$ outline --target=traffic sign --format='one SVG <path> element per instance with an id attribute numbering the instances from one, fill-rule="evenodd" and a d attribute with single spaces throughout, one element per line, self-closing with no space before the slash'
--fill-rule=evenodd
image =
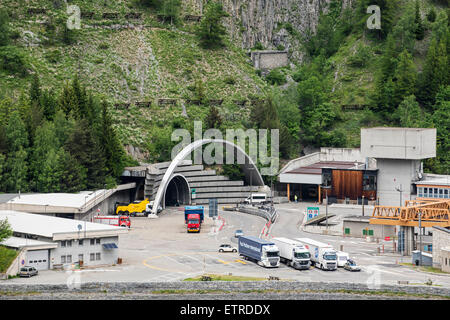
<path id="1" fill-rule="evenodd" d="M 309 220 L 318 216 L 319 214 L 319 207 L 307 207 L 307 220 Z"/>

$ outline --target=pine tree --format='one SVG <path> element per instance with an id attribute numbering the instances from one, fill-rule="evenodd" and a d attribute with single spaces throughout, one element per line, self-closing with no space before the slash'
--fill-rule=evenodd
<path id="1" fill-rule="evenodd" d="M 438 43 L 436 38 L 433 38 L 429 47 L 425 63 L 422 74 L 420 76 L 418 92 L 418 98 L 420 102 L 428 108 L 432 108 L 435 102 L 435 97 L 441 85 L 445 85 L 449 83 L 449 60 L 446 47 L 446 40 L 443 39 Z"/>
<path id="2" fill-rule="evenodd" d="M 30 98 L 30 105 L 31 105 L 35 104 L 40 105 L 41 99 L 41 91 L 39 77 L 37 73 L 36 72 L 33 76 L 30 88 L 30 94 L 29 92 Z"/>
<path id="3" fill-rule="evenodd" d="M 75 126 L 67 140 L 64 148 L 75 158 L 80 165 L 87 169 L 87 188 L 91 189 L 104 186 L 106 174 L 105 165 L 105 159 L 100 145 L 94 134 L 93 130 L 86 119 L 81 119 L 76 122 Z"/>
<path id="4" fill-rule="evenodd" d="M 0 46 L 4 46 L 8 44 L 9 40 L 9 27 L 8 22 L 9 24 L 9 18 L 7 13 L 5 9 L 1 8 L 0 9 Z"/>
<path id="5" fill-rule="evenodd" d="M 27 148 L 29 143 L 28 138 L 28 134 L 24 123 L 18 111 L 13 111 L 10 116 L 6 130 L 6 135 L 9 147 L 7 157 L 5 175 L 4 179 L 7 192 L 18 192 L 19 190 L 23 192 L 28 190 L 27 173 L 28 175 Z"/>
<path id="6" fill-rule="evenodd" d="M 221 117 L 218 109 L 214 106 L 212 106 L 209 110 L 206 120 L 206 124 L 208 129 L 210 128 L 214 128 L 219 129 L 222 123 L 222 117 Z"/>
<path id="7" fill-rule="evenodd" d="M 56 155 L 56 151 L 59 147 L 59 143 L 56 137 L 55 128 L 53 122 L 47 122 L 36 130 L 36 134 L 31 156 L 31 163 L 30 165 L 32 181 L 34 182 L 33 188 L 38 192 L 49 192 L 48 184 L 50 173 L 44 170 L 48 169 L 47 165 L 53 164 L 57 160 Z M 48 158 L 52 155 L 51 159 Z"/>
<path id="8" fill-rule="evenodd" d="M 415 15 L 415 20 L 416 28 L 415 32 L 416 38 L 417 40 L 421 40 L 424 38 L 425 32 L 425 28 L 424 28 L 420 12 L 420 5 L 418 0 L 416 0 Z"/>
<path id="9" fill-rule="evenodd" d="M 223 25 L 221 19 L 229 15 L 223 10 L 223 6 L 221 3 L 214 1 L 210 1 L 206 6 L 205 12 L 196 33 L 200 40 L 200 43 L 203 47 L 208 49 L 220 47 L 224 45 L 223 39 L 226 34 L 226 29 Z"/>
<path id="10" fill-rule="evenodd" d="M 165 20 L 169 19 L 171 24 L 173 24 L 178 18 L 181 7 L 181 1 L 179 0 L 164 0 L 160 6 L 159 14 L 163 16 Z"/>
<path id="11" fill-rule="evenodd" d="M 87 169 L 82 166 L 70 153 L 65 151 L 64 148 L 60 148 L 58 152 L 58 159 L 59 161 L 57 166 L 55 169 L 58 173 L 59 180 L 58 187 L 61 192 L 78 192 L 86 189 L 87 173 Z"/>
<path id="12" fill-rule="evenodd" d="M 108 175 L 112 176 L 114 179 L 118 178 L 123 171 L 124 168 L 125 152 L 118 138 L 115 130 L 113 126 L 113 122 L 110 115 L 108 111 L 108 105 L 106 101 L 102 101 L 102 108 L 101 129 L 99 137 L 100 141 L 100 144 L 102 148 Z"/>
<path id="13" fill-rule="evenodd" d="M 394 88 L 394 98 L 393 105 L 398 106 L 402 102 L 404 98 L 415 93 L 415 89 L 417 77 L 417 71 L 411 56 L 405 49 L 400 55 L 398 64 L 395 73 L 394 77 L 395 81 Z"/>
<path id="14" fill-rule="evenodd" d="M 397 124 L 403 127 L 407 127 L 412 128 L 417 127 L 421 127 L 422 123 L 423 117 L 422 111 L 414 95 L 410 95 L 403 100 L 395 112 L 393 116 Z"/>

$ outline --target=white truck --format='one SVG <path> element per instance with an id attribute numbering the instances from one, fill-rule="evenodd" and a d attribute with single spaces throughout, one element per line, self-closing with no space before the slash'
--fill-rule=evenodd
<path id="1" fill-rule="evenodd" d="M 319 268 L 323 270 L 337 270 L 337 256 L 336 251 L 331 245 L 327 244 L 307 238 L 296 238 L 296 240 L 303 244 L 309 251 L 311 255 L 311 263 Z"/>
<path id="2" fill-rule="evenodd" d="M 248 197 L 244 200 L 245 205 L 246 204 L 257 204 L 266 203 L 267 201 L 267 194 L 265 193 L 253 193 Z"/>
<path id="3" fill-rule="evenodd" d="M 290 239 L 281 237 L 277 237 L 271 239 L 279 249 L 280 256 L 280 260 L 290 266 L 296 269 L 309 269 L 311 264 L 310 259 L 310 254 L 306 247 L 299 242 L 295 240 Z"/>
<path id="4" fill-rule="evenodd" d="M 337 263 L 338 267 L 344 267 L 344 266 L 348 259 L 349 261 L 349 254 L 345 252 L 341 251 L 337 251 L 336 253 L 337 257 Z"/>

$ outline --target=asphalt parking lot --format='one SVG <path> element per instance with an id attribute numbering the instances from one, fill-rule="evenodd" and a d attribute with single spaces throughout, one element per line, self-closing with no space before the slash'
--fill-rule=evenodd
<path id="1" fill-rule="evenodd" d="M 332 244 L 338 250 L 342 244 L 351 257 L 362 267 L 362 272 L 350 272 L 340 268 L 335 271 L 324 271 L 313 268 L 309 270 L 296 270 L 281 264 L 279 268 L 265 268 L 239 257 L 238 253 L 218 253 L 220 244 L 238 245 L 234 235 L 235 229 L 242 229 L 246 235 L 259 236 L 264 228 L 266 221 L 262 218 L 243 213 L 219 210 L 220 219 L 214 220 L 206 216 L 200 233 L 187 233 L 182 208 L 171 208 L 164 211 L 158 219 L 150 219 L 143 217 L 132 217 L 132 227 L 128 234 L 121 236 L 119 244 L 119 256 L 124 260 L 121 265 L 110 266 L 74 271 L 41 271 L 37 277 L 22 279 L 18 278 L 7 281 L 13 283 L 36 283 L 55 284 L 66 283 L 70 285 L 87 282 L 132 282 L 175 281 L 197 276 L 206 273 L 267 278 L 271 276 L 282 279 L 311 282 L 339 282 L 362 283 L 374 288 L 380 284 L 397 284 L 399 280 L 407 281 L 411 284 L 423 284 L 431 279 L 434 285 L 450 287 L 450 276 L 420 272 L 399 264 L 399 262 L 410 262 L 410 258 L 389 253 L 378 255 L 377 250 L 378 243 L 367 243 L 362 239 L 304 233 L 299 228 L 299 222 L 303 217 L 303 210 L 309 204 L 303 203 L 276 204 L 280 216 L 269 230 L 268 238 L 279 236 L 288 237 L 307 237 Z"/>

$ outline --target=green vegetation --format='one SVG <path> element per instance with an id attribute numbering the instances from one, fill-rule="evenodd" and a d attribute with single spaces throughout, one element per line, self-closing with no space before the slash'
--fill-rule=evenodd
<path id="1" fill-rule="evenodd" d="M 8 192 L 28 191 L 43 192 L 75 192 L 80 190 L 114 186 L 128 160 L 115 132 L 109 111 L 108 104 L 90 93 L 79 82 L 78 77 L 74 78 L 71 83 L 66 83 L 61 93 L 56 97 L 48 91 L 41 89 L 39 77 L 35 74 L 30 85 L 28 98 L 23 95 L 17 103 L 6 99 L 0 102 L 0 122 L 4 129 L 0 131 L 0 170 L 2 174 L 0 180 L 0 190 Z"/>
<path id="2" fill-rule="evenodd" d="M 223 39 L 226 34 L 226 30 L 221 19 L 229 15 L 223 9 L 222 3 L 215 1 L 209 1 L 206 5 L 204 15 L 197 30 L 197 35 L 200 40 L 201 46 L 208 49 L 222 47 L 224 46 L 224 41 Z"/>
<path id="3" fill-rule="evenodd" d="M 6 272 L 9 267 L 14 259 L 17 257 L 18 252 L 15 250 L 9 249 L 3 246 L 0 246 L 0 273 L 2 273 Z"/>
<path id="4" fill-rule="evenodd" d="M 73 191 L 114 183 L 123 165 L 128 162 L 123 146 L 138 147 L 147 162 L 170 160 L 172 147 L 171 134 L 174 128 L 185 128 L 193 132 L 193 120 L 204 121 L 203 131 L 209 128 L 272 128 L 280 130 L 280 150 L 283 160 L 299 157 L 305 147 L 359 147 L 360 127 L 379 126 L 437 127 L 437 158 L 426 160 L 426 170 L 446 174 L 450 168 L 449 107 L 449 14 L 445 1 L 369 0 L 353 0 L 353 6 L 343 10 L 341 0 L 332 0 L 328 11 L 320 16 L 316 31 L 303 34 L 289 23 L 276 25 L 274 33 L 283 28 L 289 33 L 289 53 L 306 53 L 300 65 L 292 58 L 290 66 L 271 70 L 264 79 L 260 70 L 254 70 L 241 46 L 241 38 L 227 29 L 234 17 L 228 19 L 222 1 L 208 1 L 200 22 L 188 22 L 180 17 L 189 14 L 200 14 L 190 4 L 177 0 L 136 0 L 129 2 L 76 0 L 83 12 L 95 12 L 94 18 L 83 18 L 82 25 L 82 30 L 68 30 L 65 23 L 67 15 L 64 9 L 47 0 L 34 1 L 32 5 L 53 8 L 43 24 L 37 16 L 30 16 L 25 7 L 17 6 L 14 0 L 4 0 L 0 7 L 0 191 Z M 381 30 L 366 28 L 368 5 L 378 5 L 381 9 Z M 122 27 L 131 21 L 124 16 L 132 11 L 142 14 L 141 24 L 147 26 L 140 31 Z M 158 105 L 159 98 L 178 99 L 176 105 Z M 240 107 L 234 101 L 258 101 L 255 107 Z M 102 19 L 104 12 L 118 12 L 119 18 Z M 238 176 L 237 167 L 222 168 L 229 175 Z M 210 107 L 209 100 L 224 100 L 220 106 Z M 152 102 L 150 107 L 137 107 L 137 101 Z M 110 107 L 117 103 L 130 103 L 128 108 Z M 257 40 L 253 49 L 263 50 L 264 46 Z M 244 28 L 242 21 L 236 21 L 238 30 Z M 100 154 L 97 158 L 87 155 L 92 152 Z M 181 102 L 188 116 L 182 115 Z M 73 145 L 78 138 L 80 147 Z"/>

